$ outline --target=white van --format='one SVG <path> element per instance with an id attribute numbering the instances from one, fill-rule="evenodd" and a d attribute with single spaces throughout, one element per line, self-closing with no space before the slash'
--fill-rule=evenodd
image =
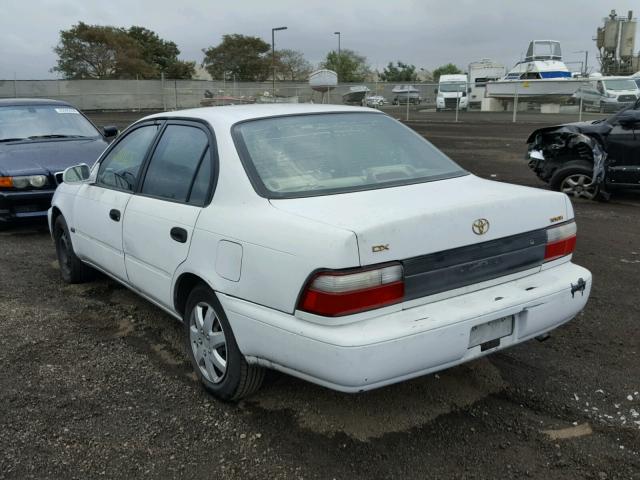
<path id="1" fill-rule="evenodd" d="M 469 105 L 469 98 L 467 94 L 469 93 L 468 78 L 466 74 L 452 74 L 448 75 L 441 75 L 436 93 L 436 111 L 451 109 L 467 110 Z"/>
<path id="2" fill-rule="evenodd" d="M 578 100 L 582 99 L 584 109 L 594 109 L 600 112 L 615 112 L 620 110 L 635 103 L 640 96 L 640 89 L 634 79 L 629 77 L 603 77 L 595 79 L 590 79 L 589 85 L 582 87 L 576 92 L 575 96 Z"/>

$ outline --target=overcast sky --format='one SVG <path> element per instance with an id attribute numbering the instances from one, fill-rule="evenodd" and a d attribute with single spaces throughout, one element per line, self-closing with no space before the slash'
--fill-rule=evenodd
<path id="1" fill-rule="evenodd" d="M 336 31 L 342 31 L 342 48 L 352 49 L 366 56 L 372 68 L 382 69 L 389 61 L 402 60 L 430 70 L 450 60 L 464 69 L 472 61 L 490 57 L 511 67 L 526 50 L 529 41 L 535 39 L 555 39 L 561 42 L 566 62 L 582 60 L 585 55 L 573 52 L 588 49 L 591 66 L 597 63 L 594 35 L 611 8 L 624 15 L 635 6 L 640 16 L 640 2 L 633 0 L 594 1 L 576 0 L 539 0 L 529 1 L 497 0 L 396 0 L 392 1 L 322 0 L 316 2 L 300 0 L 235 0 L 231 1 L 201 0 L 0 0 L 0 79 L 33 79 L 56 78 L 50 71 L 57 60 L 52 50 L 59 38 L 59 31 L 81 21 L 91 24 L 124 26 L 139 25 L 155 31 L 163 38 L 178 43 L 183 59 L 202 62 L 202 48 L 219 43 L 223 34 L 234 33 L 258 36 L 271 43 L 271 27 L 288 26 L 288 31 L 276 32 L 276 48 L 300 49 L 315 66 L 332 49 L 337 49 Z"/>

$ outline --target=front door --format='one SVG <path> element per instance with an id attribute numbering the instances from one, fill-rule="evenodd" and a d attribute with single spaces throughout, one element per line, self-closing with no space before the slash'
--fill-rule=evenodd
<path id="1" fill-rule="evenodd" d="M 121 280 L 128 281 L 124 261 L 122 227 L 127 206 L 137 185 L 141 167 L 157 133 L 158 125 L 152 124 L 144 124 L 124 134 L 105 154 L 98 167 L 95 182 L 81 186 L 74 203 L 74 226 L 77 240 L 74 246 L 78 256 L 102 269 Z"/>
<path id="2" fill-rule="evenodd" d="M 624 113 L 631 115 L 636 114 L 639 121 L 634 124 L 629 124 L 621 125 L 617 120 L 607 138 L 607 151 L 608 155 L 607 168 L 607 182 L 613 185 L 627 185 L 636 187 L 640 186 L 640 104 L 636 104 L 636 108 L 627 110 Z"/>
<path id="3" fill-rule="evenodd" d="M 126 270 L 130 283 L 141 291 L 167 307 L 172 309 L 171 288 L 173 276 L 178 267 L 187 257 L 194 228 L 202 207 L 209 201 L 212 185 L 212 174 L 214 170 L 213 138 L 208 130 L 199 123 L 183 121 L 168 121 L 150 158 L 138 193 L 131 198 L 127 206 L 124 222 L 124 246 Z"/>

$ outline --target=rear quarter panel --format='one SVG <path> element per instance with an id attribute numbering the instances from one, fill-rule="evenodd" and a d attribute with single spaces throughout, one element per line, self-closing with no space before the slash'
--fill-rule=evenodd
<path id="1" fill-rule="evenodd" d="M 204 279 L 216 291 L 285 312 L 293 313 L 302 287 L 311 273 L 318 268 L 345 268 L 357 266 L 359 262 L 357 242 L 353 232 L 306 219 L 277 210 L 265 199 L 258 199 L 250 206 L 209 206 L 201 213 L 193 235 L 189 256 L 176 273 L 176 279 L 183 273 L 190 272 Z M 225 264 L 224 270 L 230 269 L 228 263 L 216 258 L 220 251 L 225 251 L 220 242 L 233 242 L 241 246 L 239 280 L 222 272 L 220 265 Z"/>

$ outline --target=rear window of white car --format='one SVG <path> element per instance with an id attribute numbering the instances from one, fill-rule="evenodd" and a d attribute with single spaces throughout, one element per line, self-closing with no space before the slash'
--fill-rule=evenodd
<path id="1" fill-rule="evenodd" d="M 233 133 L 240 156 L 254 186 L 260 195 L 270 198 L 290 198 L 357 191 L 444 179 L 463 175 L 467 173 L 430 143 L 409 128 L 383 114 L 362 112 L 358 113 L 307 114 L 266 118 L 242 122 L 234 126 Z"/>

